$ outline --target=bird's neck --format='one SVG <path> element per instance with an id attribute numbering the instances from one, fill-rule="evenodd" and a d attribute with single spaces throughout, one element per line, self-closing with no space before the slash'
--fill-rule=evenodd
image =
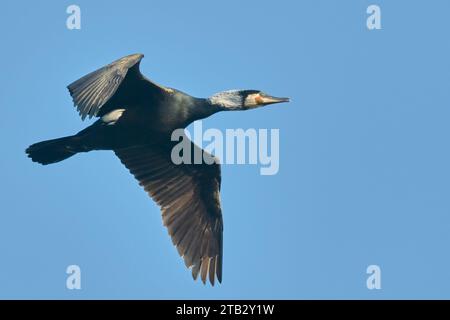
<path id="1" fill-rule="evenodd" d="M 189 112 L 189 122 L 191 122 L 202 119 L 206 118 L 224 109 L 218 105 L 213 104 L 207 99 L 200 98 L 196 98 L 194 102 L 188 106 Z"/>

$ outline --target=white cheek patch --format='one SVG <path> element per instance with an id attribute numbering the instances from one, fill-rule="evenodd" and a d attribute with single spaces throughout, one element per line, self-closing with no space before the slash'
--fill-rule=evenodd
<path id="1" fill-rule="evenodd" d="M 116 109 L 101 117 L 102 122 L 106 123 L 108 125 L 114 125 L 120 118 L 125 110 L 126 109 Z"/>
<path id="2" fill-rule="evenodd" d="M 259 105 L 258 100 L 260 98 L 259 94 L 251 94 L 247 96 L 245 102 L 245 106 L 249 108 L 253 108 Z"/>

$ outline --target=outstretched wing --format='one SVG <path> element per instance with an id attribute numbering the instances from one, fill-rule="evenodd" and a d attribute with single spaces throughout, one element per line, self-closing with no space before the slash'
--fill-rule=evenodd
<path id="1" fill-rule="evenodd" d="M 115 150 L 116 154 L 152 198 L 161 207 L 163 222 L 168 229 L 169 234 L 181 257 L 182 256 L 187 267 L 192 267 L 192 273 L 194 280 L 200 275 L 204 284 L 208 276 L 212 285 L 214 285 L 215 275 L 220 283 L 222 279 L 222 240 L 223 226 L 220 202 L 220 165 L 216 163 L 209 165 L 205 163 L 199 164 L 174 164 L 171 158 L 171 148 L 152 145 L 144 145 Z M 189 141 L 193 152 L 199 152 L 214 159 L 213 157 Z"/>
<path id="2" fill-rule="evenodd" d="M 73 99 L 74 104 L 83 120 L 87 117 L 101 116 L 119 107 L 125 108 L 137 105 L 144 102 L 148 103 L 161 99 L 166 94 L 171 93 L 171 89 L 165 88 L 153 82 L 146 78 L 140 73 L 139 66 L 140 62 L 143 57 L 143 54 L 135 54 L 126 56 L 87 75 L 72 83 L 67 87 Z"/>

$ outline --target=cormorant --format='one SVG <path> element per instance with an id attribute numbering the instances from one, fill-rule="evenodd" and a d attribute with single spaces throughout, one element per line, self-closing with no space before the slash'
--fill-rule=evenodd
<path id="1" fill-rule="evenodd" d="M 276 98 L 257 90 L 234 90 L 218 93 L 206 99 L 195 98 L 180 91 L 159 85 L 143 76 L 138 68 L 143 54 L 134 54 L 122 58 L 93 72 L 70 84 L 68 88 L 74 103 L 82 119 L 96 117 L 100 119 L 75 135 L 36 143 L 27 148 L 26 152 L 33 161 L 45 165 L 61 161 L 78 153 L 96 150 L 112 150 L 135 177 L 161 209 L 164 224 L 167 228 L 173 242 L 188 268 L 192 266 L 192 275 L 195 280 L 200 273 L 203 284 L 209 276 L 210 283 L 214 286 L 215 275 L 220 283 L 222 279 L 222 240 L 223 226 L 220 202 L 220 188 L 221 180 L 220 165 L 217 159 L 211 164 L 174 164 L 171 158 L 171 150 L 175 143 L 171 139 L 171 133 L 178 128 L 184 128 L 194 121 L 207 117 L 219 111 L 234 110 L 247 110 L 274 103 L 288 102 L 289 98 Z M 212 156 L 189 141 L 193 152 L 200 151 L 203 155 Z"/>

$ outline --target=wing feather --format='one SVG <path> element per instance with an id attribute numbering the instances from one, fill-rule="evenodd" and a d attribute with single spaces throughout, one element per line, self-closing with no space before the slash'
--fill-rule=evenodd
<path id="1" fill-rule="evenodd" d="M 140 54 L 132 54 L 119 59 L 99 69 L 88 74 L 68 85 L 68 89 L 71 95 L 78 112 L 83 120 L 87 117 L 101 116 L 119 107 L 124 108 L 130 107 L 142 102 L 154 99 L 159 99 L 161 95 L 172 93 L 171 89 L 166 88 L 155 83 L 144 77 L 139 70 L 139 64 L 144 55 Z"/>
<path id="2" fill-rule="evenodd" d="M 155 145 L 144 145 L 115 150 L 116 155 L 135 177 L 157 204 L 161 207 L 163 223 L 167 228 L 173 243 L 184 260 L 186 266 L 192 268 L 192 275 L 195 280 L 199 274 L 204 284 L 208 279 L 213 286 L 216 278 L 220 283 L 222 279 L 222 250 L 223 224 L 220 203 L 220 165 L 216 163 L 209 165 L 205 164 L 197 165 L 186 164 L 176 165 L 170 159 L 170 149 Z M 197 148 L 193 143 L 193 148 Z"/>

